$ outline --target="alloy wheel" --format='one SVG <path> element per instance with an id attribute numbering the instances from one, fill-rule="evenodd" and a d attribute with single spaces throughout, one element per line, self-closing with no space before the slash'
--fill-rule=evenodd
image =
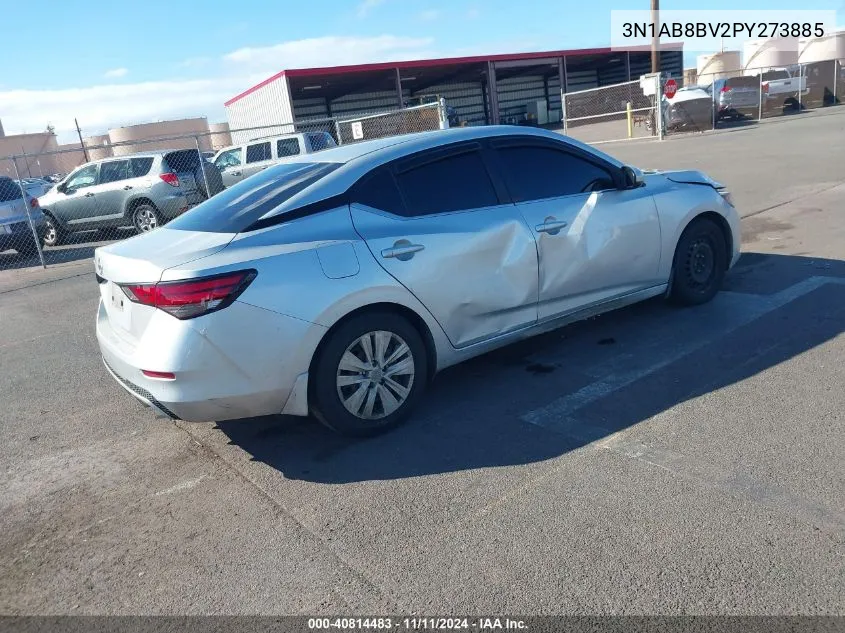
<path id="1" fill-rule="evenodd" d="M 388 416 L 400 408 L 410 395 L 415 376 L 415 364 L 413 354 L 408 344 L 394 332 L 379 330 L 364 334 L 350 344 L 340 359 L 336 376 L 337 393 L 346 410 L 358 418 L 368 420 L 377 420 Z"/>

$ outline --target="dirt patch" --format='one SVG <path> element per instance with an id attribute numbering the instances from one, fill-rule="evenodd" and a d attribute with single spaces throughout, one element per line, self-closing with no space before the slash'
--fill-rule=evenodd
<path id="1" fill-rule="evenodd" d="M 761 236 L 769 234 L 778 233 L 790 230 L 794 228 L 793 224 L 764 217 L 752 217 L 743 222 L 742 231 L 742 243 L 750 243 L 758 240 Z"/>

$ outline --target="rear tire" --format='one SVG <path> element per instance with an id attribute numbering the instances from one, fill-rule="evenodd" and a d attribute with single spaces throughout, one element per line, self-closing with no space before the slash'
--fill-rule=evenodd
<path id="1" fill-rule="evenodd" d="M 426 348 L 419 332 L 409 321 L 400 315 L 387 312 L 364 313 L 351 318 L 336 329 L 320 352 L 312 370 L 310 391 L 313 415 L 324 425 L 343 435 L 361 437 L 379 434 L 395 427 L 405 420 L 418 403 L 425 389 L 428 375 Z"/>
<path id="2" fill-rule="evenodd" d="M 693 221 L 685 230 L 677 245 L 673 263 L 670 299 L 675 303 L 681 305 L 698 305 L 710 301 L 721 288 L 726 271 L 727 249 L 725 238 L 719 226 L 711 220 L 704 218 Z"/>
<path id="3" fill-rule="evenodd" d="M 161 225 L 160 217 L 158 211 L 152 204 L 146 203 L 140 203 L 132 210 L 132 217 L 133 225 L 138 234 L 148 233 Z"/>

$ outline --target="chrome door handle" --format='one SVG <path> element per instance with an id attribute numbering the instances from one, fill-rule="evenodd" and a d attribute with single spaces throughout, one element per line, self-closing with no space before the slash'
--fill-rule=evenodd
<path id="1" fill-rule="evenodd" d="M 569 224 L 565 221 L 550 220 L 548 218 L 544 223 L 538 224 L 535 228 L 536 232 L 555 234 L 568 225 Z"/>
<path id="2" fill-rule="evenodd" d="M 233 176 L 239 176 L 243 173 L 240 171 L 234 171 L 229 173 Z"/>
<path id="3" fill-rule="evenodd" d="M 90 192 L 84 195 L 84 197 L 94 197 L 95 194 Z"/>
<path id="4" fill-rule="evenodd" d="M 402 261 L 406 261 L 410 259 L 418 252 L 424 250 L 424 245 L 411 243 L 406 241 L 396 242 L 392 248 L 383 249 L 381 252 L 382 258 L 396 258 Z"/>

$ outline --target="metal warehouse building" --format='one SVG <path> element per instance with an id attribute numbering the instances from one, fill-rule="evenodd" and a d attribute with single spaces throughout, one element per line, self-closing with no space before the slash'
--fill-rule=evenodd
<path id="1" fill-rule="evenodd" d="M 555 128 L 561 121 L 561 94 L 634 80 L 651 71 L 650 49 L 642 47 L 625 51 L 602 48 L 409 61 L 319 68 L 284 70 L 225 102 L 233 142 L 243 142 L 260 136 L 293 131 L 291 124 L 327 117 L 351 117 L 399 108 L 416 98 L 435 96 L 445 99 L 447 106 L 453 107 L 461 126 L 503 123 L 519 124 L 528 121 Z M 683 77 L 683 54 L 681 45 L 669 46 L 661 50 L 661 71 L 679 79 Z M 236 131 L 260 126 L 280 126 L 262 130 Z"/>

